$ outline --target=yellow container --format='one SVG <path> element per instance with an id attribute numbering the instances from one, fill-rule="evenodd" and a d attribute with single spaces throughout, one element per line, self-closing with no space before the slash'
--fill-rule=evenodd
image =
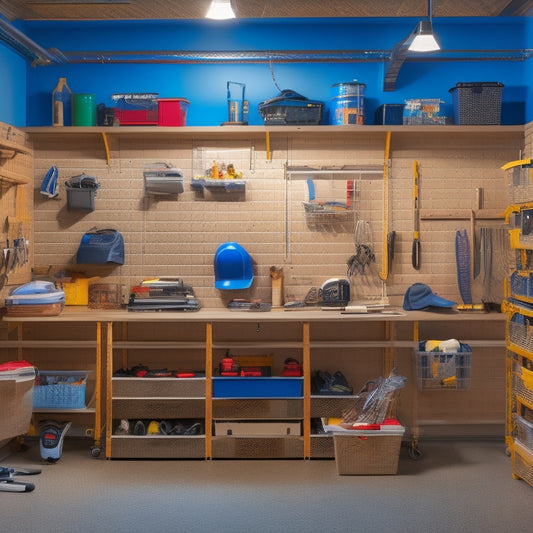
<path id="1" fill-rule="evenodd" d="M 78 305 L 87 306 L 88 304 L 89 284 L 99 279 L 99 277 L 86 278 L 82 277 L 72 278 L 72 282 L 62 282 L 63 290 L 65 294 L 65 305 Z"/>

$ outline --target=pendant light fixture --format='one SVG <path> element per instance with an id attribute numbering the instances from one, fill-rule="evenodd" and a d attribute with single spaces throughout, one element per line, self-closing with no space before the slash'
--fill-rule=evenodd
<path id="1" fill-rule="evenodd" d="M 231 4 L 231 0 L 212 0 L 211 4 L 205 18 L 220 20 L 235 18 L 236 16 L 232 8 Z"/>
<path id="2" fill-rule="evenodd" d="M 428 0 L 428 10 L 429 20 L 424 20 L 420 21 L 412 34 L 414 37 L 408 49 L 415 52 L 427 52 L 440 50 L 440 47 L 433 34 L 432 21 L 432 5 L 431 0 Z"/>

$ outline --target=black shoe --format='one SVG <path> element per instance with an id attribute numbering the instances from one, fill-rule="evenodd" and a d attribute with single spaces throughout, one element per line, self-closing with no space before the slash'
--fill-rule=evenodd
<path id="1" fill-rule="evenodd" d="M 141 420 L 137 420 L 134 426 L 133 430 L 133 434 L 135 435 L 142 436 L 146 435 L 147 431 L 145 423 Z"/>

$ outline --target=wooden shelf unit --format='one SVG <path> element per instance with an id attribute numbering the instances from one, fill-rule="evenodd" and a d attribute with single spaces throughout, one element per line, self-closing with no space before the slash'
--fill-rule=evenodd
<path id="1" fill-rule="evenodd" d="M 454 417 L 449 424 L 468 424 L 469 428 L 486 424 L 505 425 L 503 408 L 500 421 L 491 398 L 486 416 L 487 401 L 478 394 L 486 385 L 482 375 L 476 390 L 462 392 L 417 392 L 412 357 L 417 332 L 427 338 L 459 338 L 473 347 L 476 365 L 485 364 L 485 354 L 478 355 L 478 350 L 487 350 L 497 364 L 505 358 L 504 338 L 505 316 L 501 314 L 407 312 L 394 315 L 380 314 L 355 315 L 332 311 L 274 311 L 267 313 L 236 312 L 204 309 L 193 313 L 137 313 L 124 311 L 90 310 L 76 306 L 66 308 L 58 317 L 3 317 L 6 322 L 44 324 L 52 322 L 64 325 L 80 321 L 95 323 L 102 332 L 99 369 L 101 391 L 105 391 L 105 458 L 221 458 L 286 457 L 317 458 L 333 457 L 332 437 L 311 434 L 311 419 L 323 416 L 338 416 L 354 401 L 352 396 L 331 397 L 310 394 L 312 373 L 319 369 L 342 370 L 356 391 L 364 381 L 384 374 L 394 367 L 407 376 L 409 385 L 401 395 L 405 421 L 416 444 L 419 435 L 418 416 L 432 417 L 424 412 L 420 413 L 419 395 L 423 395 L 424 401 L 441 407 L 448 402 Z M 283 362 L 289 355 L 300 360 L 304 370 L 302 398 L 213 398 L 212 389 L 213 368 L 218 364 L 220 354 L 227 348 L 256 354 L 264 349 L 275 354 L 274 375 L 280 375 Z M 204 415 L 206 436 L 149 436 L 113 435 L 112 420 L 122 417 L 141 418 L 179 418 L 184 412 L 193 419 Z M 302 421 L 302 435 L 280 438 L 214 437 L 211 430 L 213 419 L 233 418 L 242 419 L 294 419 Z M 147 365 L 170 361 L 178 367 L 183 358 L 205 363 L 205 378 L 197 378 L 191 392 L 186 378 L 119 378 L 112 373 L 125 364 L 138 364 L 144 349 L 153 355 L 152 361 L 142 360 Z M 165 327 L 179 336 L 180 332 L 191 331 L 181 340 L 160 339 Z M 20 349 L 21 356 L 33 343 L 20 338 L 11 342 L 10 347 Z M 440 411 L 437 418 L 428 422 L 443 424 Z M 466 396 L 473 405 L 463 409 Z M 160 384 L 155 393 L 145 389 Z M 124 334 L 129 326 L 136 336 Z"/>

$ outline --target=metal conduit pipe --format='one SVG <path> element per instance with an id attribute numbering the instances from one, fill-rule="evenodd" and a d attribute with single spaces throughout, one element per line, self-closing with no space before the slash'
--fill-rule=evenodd
<path id="1" fill-rule="evenodd" d="M 382 50 L 333 50 L 321 51 L 294 50 L 290 51 L 91 51 L 65 52 L 64 55 L 68 63 L 219 63 L 314 63 L 327 62 L 331 63 L 370 62 L 387 62 L 393 59 L 394 51 Z M 449 50 L 431 54 L 431 57 L 423 57 L 419 54 L 416 58 L 410 57 L 403 58 L 407 62 L 429 61 L 433 62 L 454 60 L 459 61 L 499 60 L 518 61 L 530 58 L 533 54 L 532 48 L 522 50 Z"/>
<path id="2" fill-rule="evenodd" d="M 0 39 L 22 56 L 31 61 L 33 66 L 42 66 L 52 64 L 65 63 L 66 59 L 60 51 L 56 49 L 45 50 L 12 25 L 0 18 Z"/>

